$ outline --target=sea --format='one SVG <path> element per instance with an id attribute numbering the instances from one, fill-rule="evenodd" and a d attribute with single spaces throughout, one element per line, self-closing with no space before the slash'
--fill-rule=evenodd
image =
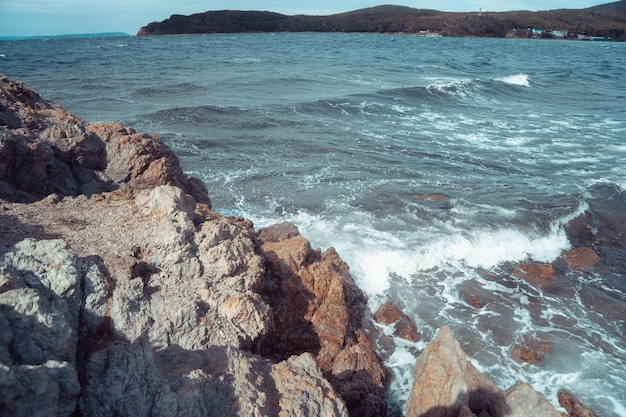
<path id="1" fill-rule="evenodd" d="M 529 383 L 558 407 L 557 389 L 566 388 L 603 417 L 626 417 L 626 43 L 540 40 L 433 37 L 397 34 L 321 33 L 280 33 L 272 34 L 224 34 L 0 41 L 0 72 L 37 90 L 40 94 L 90 122 L 118 121 L 139 131 L 159 134 L 176 152 L 186 172 L 205 181 L 216 212 L 251 219 L 257 229 L 277 222 L 292 221 L 316 248 L 335 247 L 368 299 L 371 312 L 390 300 L 416 322 L 422 340 L 412 343 L 394 336 L 392 326 L 376 325 L 380 340 L 391 337 L 395 346 L 380 349 L 393 375 L 390 391 L 390 410 L 401 409 L 411 388 L 414 360 L 443 324 L 451 327 L 473 363 L 504 389 L 521 380 Z M 557 275 L 549 286 L 532 285 L 512 272 L 522 262 L 553 263 Z M 561 261 L 561 252 L 581 246 L 592 247 L 603 260 L 588 272 L 574 271 Z M 537 364 L 515 362 L 510 351 L 530 340 L 541 344 L 545 357 Z"/>

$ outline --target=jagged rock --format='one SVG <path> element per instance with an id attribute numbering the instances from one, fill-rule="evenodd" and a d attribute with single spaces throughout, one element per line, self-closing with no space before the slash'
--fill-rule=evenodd
<path id="1" fill-rule="evenodd" d="M 530 416 L 541 417 L 563 417 L 543 395 L 536 391 L 533 387 L 526 383 L 518 381 L 504 393 L 504 400 L 499 406 L 499 411 L 493 416 L 512 417 L 526 417 Z"/>
<path id="2" fill-rule="evenodd" d="M 526 383 L 518 382 L 503 393 L 488 377 L 477 370 L 468 360 L 450 329 L 444 325 L 419 357 L 415 365 L 413 386 L 405 407 L 406 417 L 456 417 L 472 413 L 481 417 L 520 417 L 524 416 L 545 417 L 556 417 L 561 416 L 552 405 L 543 396 Z"/>
<path id="3" fill-rule="evenodd" d="M 388 325 L 394 324 L 394 335 L 409 341 L 415 342 L 419 341 L 421 337 L 414 322 L 410 318 L 389 301 L 379 307 L 379 308 L 374 314 L 374 319 L 381 324 Z"/>
<path id="4" fill-rule="evenodd" d="M 361 330 L 361 322 L 366 300 L 365 295 L 358 289 L 349 273 L 347 265 L 338 257 L 333 247 L 323 253 L 310 247 L 310 243 L 300 235 L 296 227 L 290 223 L 283 223 L 259 230 L 260 249 L 266 260 L 269 276 L 263 283 L 264 287 L 262 291 L 272 308 L 275 328 L 266 337 L 261 348 L 261 353 L 279 360 L 312 348 L 322 371 L 345 401 L 351 416 L 383 416 L 386 405 L 383 368 L 373 348 Z"/>
<path id="5" fill-rule="evenodd" d="M 569 417 L 598 417 L 598 415 L 591 410 L 575 397 L 572 393 L 565 389 L 560 389 L 557 395 L 560 406 L 564 408 L 567 412 Z"/>
<path id="6" fill-rule="evenodd" d="M 318 416 L 349 416 L 342 400 L 335 394 L 331 385 L 323 379 L 321 371 L 314 357 L 309 352 L 298 356 L 294 356 L 272 367 L 271 373 L 277 390 L 280 394 L 279 399 L 280 410 L 279 417 L 287 417 L 303 415 Z M 325 399 L 321 404 L 316 400 L 315 396 Z"/>
<path id="7" fill-rule="evenodd" d="M 177 186 L 193 196 L 197 202 L 211 206 L 206 189 L 200 181 L 186 176 L 180 167 L 176 156 L 157 135 L 138 134 L 115 123 L 100 125 L 89 125 L 81 119 L 68 113 L 59 106 L 43 99 L 34 91 L 29 89 L 22 83 L 13 81 L 0 73 L 0 197 L 13 201 L 32 202 L 53 194 L 64 196 L 91 195 L 122 188 L 142 189 L 168 184 Z"/>
<path id="8" fill-rule="evenodd" d="M 360 325 L 365 299 L 350 277 L 347 268 L 334 251 L 315 252 L 299 234 L 296 246 L 273 249 L 288 256 L 305 257 L 281 272 L 303 274 L 297 279 L 307 283 L 317 298 L 311 311 L 317 335 L 326 338 L 323 353 L 318 343 L 299 345 L 300 352 L 271 352 L 263 342 L 281 324 L 261 290 L 280 274 L 266 271 L 266 258 L 250 221 L 225 217 L 211 211 L 204 185 L 184 175 L 174 155 L 157 136 L 138 134 L 117 124 L 91 126 L 41 98 L 33 91 L 0 75 L 0 198 L 4 198 L 0 221 L 0 414 L 13 416 L 216 415 L 259 416 L 315 415 L 346 416 L 345 398 L 366 411 L 354 415 L 380 415 L 384 410 L 383 370 Z M 37 181 L 25 182 L 18 178 L 25 172 Z M 292 301 L 272 299 L 279 307 Z M 91 198 L 78 194 L 88 189 Z M 15 203 L 38 200 L 32 204 Z"/>
<path id="9" fill-rule="evenodd" d="M 69 416 L 75 410 L 80 388 L 75 368 L 76 349 L 82 293 L 80 280 L 81 266 L 76 254 L 61 241 L 36 241 L 28 239 L 7 250 L 0 252 L 0 330 L 2 346 L 0 346 L 0 409 L 3 415 L 22 416 Z"/>
<path id="10" fill-rule="evenodd" d="M 414 370 L 414 383 L 405 407 L 405 412 L 407 417 L 427 416 L 432 417 L 442 416 L 449 417 L 457 417 L 464 406 L 468 406 L 473 413 L 479 413 L 485 410 L 495 417 L 494 405 L 501 401 L 502 394 L 498 387 L 486 376 L 476 369 L 467 359 L 460 345 L 449 328 L 444 325 L 438 332 L 436 337 L 428 345 L 418 358 Z"/>

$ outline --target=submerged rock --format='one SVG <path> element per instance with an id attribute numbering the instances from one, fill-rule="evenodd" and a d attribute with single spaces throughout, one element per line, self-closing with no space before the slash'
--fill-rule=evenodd
<path id="1" fill-rule="evenodd" d="M 565 251 L 561 256 L 563 260 L 567 263 L 570 268 L 580 271 L 585 272 L 589 271 L 590 269 L 601 261 L 601 259 L 598 255 L 592 248 L 586 247 L 581 247 L 569 251 Z"/>
<path id="2" fill-rule="evenodd" d="M 409 341 L 418 342 L 421 338 L 421 337 L 414 322 L 398 308 L 389 301 L 379 307 L 379 308 L 374 314 L 374 319 L 379 323 L 386 325 L 394 324 L 394 335 Z"/>
<path id="3" fill-rule="evenodd" d="M 526 262 L 518 265 L 513 269 L 512 275 L 525 280 L 534 286 L 541 288 L 546 288 L 552 285 L 556 277 L 556 272 L 554 268 L 551 264 L 530 262 Z"/>

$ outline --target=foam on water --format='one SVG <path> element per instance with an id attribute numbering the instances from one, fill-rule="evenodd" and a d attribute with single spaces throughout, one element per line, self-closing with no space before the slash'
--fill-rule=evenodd
<path id="1" fill-rule="evenodd" d="M 518 74 L 497 78 L 494 80 L 508 84 L 526 87 L 530 87 L 529 76 L 528 74 L 520 73 Z"/>

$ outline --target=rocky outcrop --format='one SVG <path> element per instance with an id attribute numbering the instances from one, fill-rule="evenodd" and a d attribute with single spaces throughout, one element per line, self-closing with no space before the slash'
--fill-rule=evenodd
<path id="1" fill-rule="evenodd" d="M 205 188 L 199 180 L 188 178 L 180 167 L 176 155 L 155 135 L 139 134 L 116 123 L 104 125 L 89 125 L 81 119 L 70 114 L 57 105 L 43 99 L 33 90 L 0 74 L 0 198 L 18 202 L 33 202 L 53 194 L 64 196 L 90 195 L 118 189 L 141 189 L 168 184 L 179 187 L 192 196 L 199 202 L 210 204 Z"/>
<path id="2" fill-rule="evenodd" d="M 418 342 L 421 338 L 421 337 L 414 322 L 397 307 L 388 301 L 381 305 L 378 310 L 374 314 L 374 320 L 379 323 L 385 325 L 393 325 L 394 336 L 413 342 Z"/>
<path id="3" fill-rule="evenodd" d="M 385 412 L 384 371 L 362 328 L 365 299 L 334 250 L 314 251 L 293 225 L 283 224 L 256 232 L 250 221 L 222 216 L 212 211 L 203 184 L 184 175 L 175 156 L 157 136 L 136 133 L 118 124 L 89 125 L 39 97 L 36 92 L 0 76 L 0 389 L 0 414 L 16 416 L 214 415 L 251 416 L 378 416 Z"/>
<path id="4" fill-rule="evenodd" d="M 542 394 L 535 391 L 530 385 L 520 382 L 503 392 L 485 375 L 476 369 L 467 358 L 460 345 L 449 328 L 444 325 L 439 331 L 437 335 L 420 355 L 415 365 L 413 386 L 405 407 L 406 417 L 457 417 L 461 416 L 500 417 L 521 417 L 525 416 L 546 417 L 557 417 L 561 416 Z"/>
<path id="5" fill-rule="evenodd" d="M 345 401 L 352 416 L 368 416 L 383 415 L 386 408 L 384 381 L 384 371 L 371 344 L 363 332 L 361 322 L 366 304 L 366 297 L 353 281 L 346 265 L 332 248 L 323 253 L 312 249 L 308 241 L 301 236 L 293 224 L 284 223 L 261 229 L 258 234 L 259 247 L 267 262 L 268 274 L 261 291 L 271 306 L 274 317 L 274 327 L 265 338 L 261 351 L 265 355 L 279 359 L 313 349 L 322 370 Z"/>

